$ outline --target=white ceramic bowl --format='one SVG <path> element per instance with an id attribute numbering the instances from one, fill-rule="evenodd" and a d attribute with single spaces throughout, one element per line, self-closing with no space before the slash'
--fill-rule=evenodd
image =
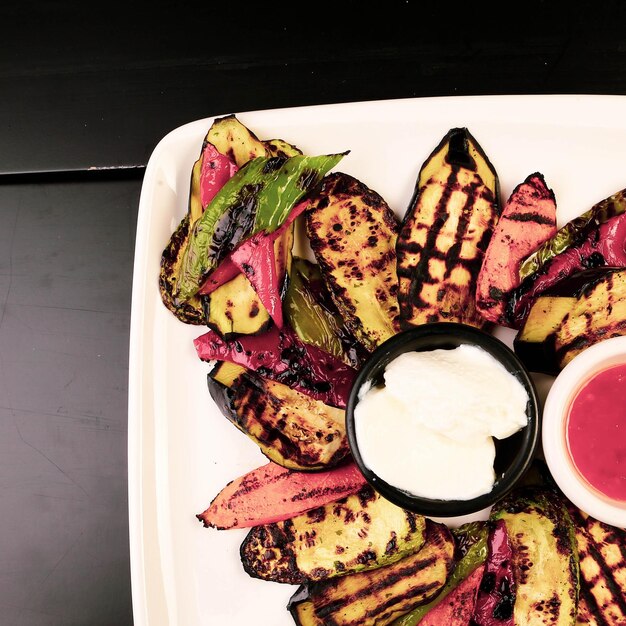
<path id="1" fill-rule="evenodd" d="M 556 377 L 546 397 L 543 410 L 542 439 L 543 450 L 546 462 L 555 481 L 563 492 L 577 507 L 598 520 L 620 528 L 626 528 L 626 502 L 621 502 L 603 497 L 582 478 L 571 460 L 566 439 L 566 423 L 570 404 L 581 387 L 594 374 L 611 366 L 626 362 L 626 335 L 604 340 L 587 348 L 576 356 Z"/>

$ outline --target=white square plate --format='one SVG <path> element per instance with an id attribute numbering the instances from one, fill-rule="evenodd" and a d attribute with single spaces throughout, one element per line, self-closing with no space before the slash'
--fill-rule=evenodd
<path id="1" fill-rule="evenodd" d="M 207 118 L 183 126 L 166 135 L 154 150 L 146 169 L 139 206 L 132 301 L 129 390 L 129 492 L 130 542 L 135 626 L 202 626 L 211 624 L 293 626 L 285 605 L 295 588 L 249 578 L 242 570 L 238 550 L 247 530 L 218 531 L 204 528 L 196 517 L 227 482 L 266 461 L 254 444 L 227 421 L 212 403 L 206 384 L 207 364 L 198 360 L 191 340 L 205 331 L 179 322 L 162 304 L 157 287 L 161 252 L 187 209 L 191 168 L 200 153 L 201 143 L 214 118 Z M 619 96 L 481 96 L 392 100 L 241 113 L 236 116 L 262 139 L 281 138 L 295 144 L 309 155 L 351 150 L 336 169 L 352 174 L 384 197 L 399 216 L 407 209 L 420 166 L 451 127 L 466 126 L 483 148 L 499 174 L 503 203 L 516 185 L 535 172 L 541 172 L 556 195 L 559 226 L 626 185 L 626 99 Z"/>

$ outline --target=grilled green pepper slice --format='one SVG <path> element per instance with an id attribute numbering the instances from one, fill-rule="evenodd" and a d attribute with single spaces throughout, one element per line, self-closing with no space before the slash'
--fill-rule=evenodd
<path id="1" fill-rule="evenodd" d="M 284 301 L 284 310 L 288 322 L 302 341 L 319 348 L 341 360 L 352 367 L 358 367 L 366 354 L 356 339 L 345 326 L 343 320 L 326 291 L 318 265 L 300 257 L 295 257 L 292 262 L 289 286 Z"/>
<path id="2" fill-rule="evenodd" d="M 194 225 L 182 262 L 175 298 L 178 303 L 185 302 L 196 294 L 207 274 L 216 267 L 222 259 L 242 241 L 253 234 L 263 231 L 272 232 L 283 222 L 296 202 L 315 186 L 328 171 L 337 164 L 346 153 L 332 155 L 280 157 L 256 157 L 243 166 L 220 190 Z"/>

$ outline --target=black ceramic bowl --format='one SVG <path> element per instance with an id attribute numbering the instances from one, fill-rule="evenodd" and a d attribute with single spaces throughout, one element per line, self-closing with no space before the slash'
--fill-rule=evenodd
<path id="1" fill-rule="evenodd" d="M 353 385 L 346 408 L 346 425 L 349 442 L 354 460 L 371 486 L 393 503 L 413 512 L 431 517 L 448 518 L 469 515 L 487 509 L 512 489 L 524 475 L 534 458 L 539 440 L 539 405 L 535 386 L 527 370 L 512 350 L 501 340 L 485 331 L 463 324 L 442 322 L 422 325 L 399 333 L 380 345 L 370 356 L 361 369 Z M 442 500 L 423 498 L 409 493 L 387 483 L 365 465 L 360 453 L 355 431 L 354 413 L 359 391 L 364 384 L 371 382 L 372 386 L 382 384 L 385 366 L 404 352 L 455 348 L 463 344 L 471 344 L 484 349 L 506 367 L 521 383 L 528 393 L 529 400 L 527 406 L 528 425 L 513 435 L 503 440 L 495 439 L 496 453 L 494 468 L 496 475 L 495 484 L 490 492 L 469 500 Z"/>

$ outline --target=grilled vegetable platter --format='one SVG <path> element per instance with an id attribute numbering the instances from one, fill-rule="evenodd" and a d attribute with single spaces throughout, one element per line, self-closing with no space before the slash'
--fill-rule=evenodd
<path id="1" fill-rule="evenodd" d="M 299 146 L 296 127 L 291 137 L 267 138 L 233 114 L 213 119 L 188 174 L 188 207 L 164 244 L 157 278 L 162 303 L 175 323 L 186 326 L 190 353 L 202 364 L 207 403 L 217 407 L 232 429 L 231 442 L 259 452 L 257 466 L 234 472 L 218 491 L 206 494 L 206 507 L 176 513 L 194 519 L 194 531 L 237 539 L 238 550 L 232 552 L 232 567 L 281 599 L 285 620 L 301 626 L 526 625 L 626 624 L 626 532 L 592 519 L 565 499 L 540 460 L 525 482 L 493 507 L 489 518 L 454 527 L 402 510 L 372 491 L 351 460 L 343 415 L 351 383 L 367 355 L 399 330 L 438 321 L 455 321 L 503 333 L 534 375 L 553 377 L 580 351 L 605 338 L 626 333 L 626 190 L 617 187 L 568 220 L 560 219 L 558 184 L 539 168 L 526 171 L 506 191 L 501 185 L 499 167 L 468 126 L 450 126 L 415 155 L 408 203 L 396 205 L 351 167 L 352 146 L 328 145 L 327 151 L 313 154 Z M 275 623 L 259 614 L 258 624 Z M 374 145 L 367 159 L 377 159 Z"/>

